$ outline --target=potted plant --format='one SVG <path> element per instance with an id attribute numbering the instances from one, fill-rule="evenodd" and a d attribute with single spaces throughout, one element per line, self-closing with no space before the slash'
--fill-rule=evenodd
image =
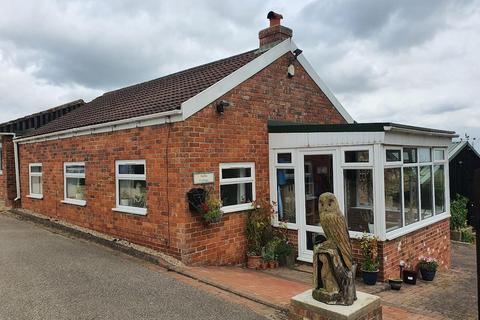
<path id="1" fill-rule="evenodd" d="M 292 245 L 286 240 L 282 240 L 278 245 L 276 249 L 276 254 L 278 258 L 279 265 L 291 268 L 293 268 L 293 267 L 295 263 L 294 249 Z"/>
<path id="2" fill-rule="evenodd" d="M 389 279 L 388 281 L 391 289 L 394 290 L 400 290 L 401 286 L 402 286 L 403 280 L 399 278 L 395 278 L 393 279 Z"/>
<path id="3" fill-rule="evenodd" d="M 450 220 L 451 236 L 451 240 L 462 241 L 462 231 L 467 225 L 467 218 L 468 210 L 467 206 L 468 206 L 469 199 L 464 196 L 457 194 L 455 198 L 451 203 L 450 208 L 451 216 Z"/>
<path id="4" fill-rule="evenodd" d="M 125 189 L 121 194 L 120 201 L 120 205 L 125 206 L 129 206 L 130 202 L 130 195 Z"/>
<path id="5" fill-rule="evenodd" d="M 248 216 L 246 220 L 247 255 L 247 267 L 252 268 L 257 268 L 262 267 L 262 249 L 266 246 L 269 241 L 273 239 L 275 231 L 271 223 L 271 220 L 273 212 L 271 205 L 266 201 L 255 202 L 253 206 L 254 209 L 248 212 Z"/>
<path id="6" fill-rule="evenodd" d="M 223 213 L 221 209 L 222 205 L 222 203 L 220 200 L 212 198 L 213 197 L 208 197 L 206 201 L 202 206 L 203 210 L 203 216 L 204 220 L 208 223 L 216 223 L 220 221 L 223 215 Z"/>
<path id="7" fill-rule="evenodd" d="M 262 252 L 262 257 L 264 261 L 268 263 L 269 268 L 273 268 L 272 269 L 276 267 L 276 253 L 275 255 L 277 245 L 279 244 L 280 239 L 275 237 L 275 238 L 270 241 L 266 246 Z"/>
<path id="8" fill-rule="evenodd" d="M 379 268 L 378 255 L 378 237 L 364 234 L 361 239 L 360 243 L 363 260 L 361 265 L 362 277 L 364 283 L 368 285 L 375 285 L 377 281 L 378 277 Z"/>
<path id="9" fill-rule="evenodd" d="M 410 284 L 415 285 L 416 283 L 417 277 L 417 273 L 411 264 L 408 262 L 405 267 L 405 268 L 402 272 L 403 283 Z M 410 262 L 413 259 L 409 259 Z"/>
<path id="10" fill-rule="evenodd" d="M 426 281 L 433 281 L 434 278 L 438 267 L 438 263 L 437 260 L 431 257 L 423 256 L 422 255 L 419 259 L 419 266 L 420 272 L 422 276 L 422 279 Z"/>

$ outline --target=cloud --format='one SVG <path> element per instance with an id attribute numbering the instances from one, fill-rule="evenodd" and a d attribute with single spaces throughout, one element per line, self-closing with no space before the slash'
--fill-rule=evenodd
<path id="1" fill-rule="evenodd" d="M 2 17 L 0 24 L 0 122 L 80 98 L 87 101 L 106 91 L 162 76 L 169 73 L 255 48 L 258 44 L 258 31 L 267 26 L 266 15 L 270 9 L 284 14 L 284 24 L 294 29 L 294 39 L 320 75 L 355 119 L 362 122 L 388 121 L 468 132 L 480 138 L 480 103 L 475 99 L 480 81 L 480 71 L 477 66 L 480 53 L 480 0 L 366 1 L 343 0 L 267 1 L 153 1 L 114 0 L 108 1 L 32 1 L 21 2 L 1 2 Z"/>

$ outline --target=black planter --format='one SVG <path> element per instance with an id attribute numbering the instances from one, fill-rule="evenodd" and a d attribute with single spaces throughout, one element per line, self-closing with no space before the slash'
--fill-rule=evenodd
<path id="1" fill-rule="evenodd" d="M 403 280 L 401 279 L 389 279 L 389 284 L 392 290 L 400 290 L 401 286 L 402 286 Z"/>
<path id="2" fill-rule="evenodd" d="M 195 211 L 199 213 L 203 213 L 202 204 L 205 203 L 206 197 L 206 190 L 201 188 L 193 188 L 187 192 L 187 198 L 189 205 L 190 210 Z"/>
<path id="3" fill-rule="evenodd" d="M 417 276 L 417 272 L 409 270 L 403 270 L 403 282 L 409 284 L 415 285 L 416 284 Z"/>
<path id="4" fill-rule="evenodd" d="M 420 269 L 420 272 L 422 276 L 422 279 L 426 281 L 433 281 L 434 278 L 436 274 L 436 271 L 429 271 L 424 269 Z"/>
<path id="5" fill-rule="evenodd" d="M 292 255 L 287 255 L 289 256 L 282 255 L 278 257 L 279 265 L 283 267 L 293 268 L 295 265 L 295 257 L 292 253 Z"/>
<path id="6" fill-rule="evenodd" d="M 378 277 L 378 270 L 376 271 L 366 271 L 362 270 L 362 278 L 364 283 L 368 285 L 375 285 L 377 281 Z"/>

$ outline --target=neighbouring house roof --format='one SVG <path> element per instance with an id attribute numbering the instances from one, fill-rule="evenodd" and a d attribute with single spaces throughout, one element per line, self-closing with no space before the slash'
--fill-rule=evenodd
<path id="1" fill-rule="evenodd" d="M 110 122 L 180 109 L 182 103 L 191 98 L 251 61 L 262 54 L 253 50 L 172 74 L 156 79 L 106 93 L 86 104 L 81 108 L 31 133 L 33 136 Z"/>
<path id="2" fill-rule="evenodd" d="M 32 114 L 0 124 L 0 132 L 9 133 L 14 133 L 18 135 L 25 135 L 32 131 L 45 125 L 67 114 L 85 104 L 85 103 L 82 99 L 78 99 L 43 111 Z"/>
<path id="3" fill-rule="evenodd" d="M 436 129 L 412 126 L 387 122 L 371 123 L 358 123 L 336 124 L 302 124 L 271 120 L 268 124 L 269 133 L 319 132 L 384 132 L 393 130 L 400 131 L 416 132 L 428 135 L 441 135 L 454 136 L 456 132 L 452 131 L 440 130 Z"/>
<path id="4" fill-rule="evenodd" d="M 470 143 L 469 141 L 455 141 L 449 146 L 448 150 L 448 154 L 449 160 L 451 160 L 457 156 L 462 150 L 468 146 L 469 146 L 472 151 L 480 158 L 480 155 L 476 150 Z"/>

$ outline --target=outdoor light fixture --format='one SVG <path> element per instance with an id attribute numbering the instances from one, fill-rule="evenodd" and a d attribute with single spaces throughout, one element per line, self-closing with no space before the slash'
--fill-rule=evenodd
<path id="1" fill-rule="evenodd" d="M 295 58 L 291 60 L 290 59 L 290 64 L 287 69 L 287 74 L 290 78 L 294 76 L 295 74 L 295 67 L 293 63 L 294 60 L 296 60 L 299 55 L 303 52 L 302 50 L 297 48 L 293 51 L 294 57 Z"/>
<path id="2" fill-rule="evenodd" d="M 227 107 L 231 104 L 228 101 L 222 100 L 217 103 L 216 108 L 217 113 L 220 113 L 218 114 L 223 115 L 225 110 L 225 107 Z"/>

